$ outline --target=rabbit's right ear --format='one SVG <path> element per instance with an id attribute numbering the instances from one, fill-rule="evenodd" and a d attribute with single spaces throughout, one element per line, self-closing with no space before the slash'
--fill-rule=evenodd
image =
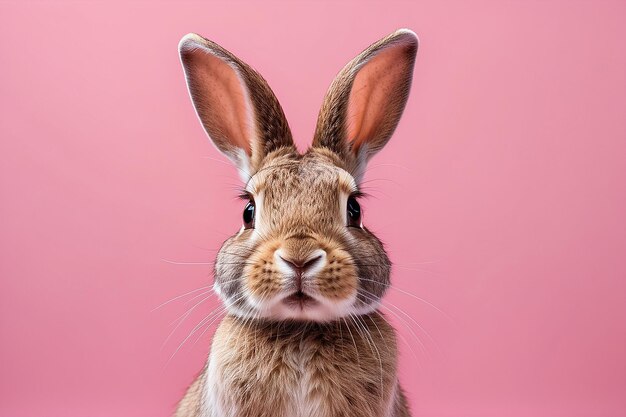
<path id="1" fill-rule="evenodd" d="M 264 157 L 272 151 L 285 147 L 294 147 L 292 136 L 281 106 L 265 80 L 249 66 L 219 45 L 198 35 L 192 33 L 183 37 L 179 44 L 179 53 L 184 70 L 190 95 L 197 114 L 207 134 L 218 149 L 233 161 L 244 178 L 249 178 L 258 170 Z"/>

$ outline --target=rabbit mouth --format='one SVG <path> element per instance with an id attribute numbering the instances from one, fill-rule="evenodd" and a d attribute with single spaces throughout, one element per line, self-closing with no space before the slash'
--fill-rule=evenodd
<path id="1" fill-rule="evenodd" d="M 294 307 L 302 309 L 318 304 L 318 302 L 312 297 L 301 291 L 297 291 L 283 299 L 282 302 L 291 307 Z"/>

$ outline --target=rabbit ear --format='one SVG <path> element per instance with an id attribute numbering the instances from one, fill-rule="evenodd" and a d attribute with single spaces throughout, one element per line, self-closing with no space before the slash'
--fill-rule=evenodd
<path id="1" fill-rule="evenodd" d="M 232 160 L 244 176 L 248 178 L 258 170 L 262 160 L 270 152 L 285 147 L 291 147 L 295 149 L 289 127 L 280 104 L 265 80 L 255 71 L 228 51 L 211 41 L 192 33 L 183 37 L 179 44 L 179 53 L 184 70 L 190 95 L 198 116 L 207 134 L 218 149 Z"/>
<path id="2" fill-rule="evenodd" d="M 361 177 L 367 161 L 385 145 L 396 128 L 405 106 L 410 89 L 415 58 L 418 46 L 418 37 L 409 29 L 400 29 L 370 46 L 345 66 L 332 83 L 325 97 L 318 119 L 313 146 L 329 148 L 342 158 L 357 179 Z"/>

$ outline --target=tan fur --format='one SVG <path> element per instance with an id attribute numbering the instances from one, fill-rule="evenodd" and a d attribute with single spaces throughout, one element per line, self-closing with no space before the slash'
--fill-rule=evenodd
<path id="1" fill-rule="evenodd" d="M 203 393 L 207 388 L 206 384 L 207 376 L 205 367 L 201 373 L 197 376 L 195 380 L 187 390 L 187 392 L 178 405 L 175 414 L 176 417 L 183 416 L 202 416 L 205 408 L 203 398 Z"/>
<path id="2" fill-rule="evenodd" d="M 394 331 L 379 312 L 348 320 L 324 324 L 281 322 L 248 321 L 231 316 L 225 318 L 215 334 L 210 358 L 218 363 L 217 374 L 221 387 L 218 402 L 224 415 L 246 417 L 278 417 L 301 416 L 332 417 L 378 417 L 387 415 L 387 404 L 391 402 L 394 417 L 408 417 L 405 399 L 397 384 L 396 371 L 397 361 Z M 203 372 L 196 380 L 179 406 L 176 417 L 200 416 L 197 410 L 202 390 L 197 386 L 216 381 L 207 381 Z M 312 403 L 310 410 L 302 409 Z"/>
<path id="3" fill-rule="evenodd" d="M 417 42 L 415 35 L 403 29 L 372 45 L 345 67 L 330 88 L 320 114 L 313 146 L 303 154 L 297 152 L 280 105 L 262 77 L 222 47 L 197 35 L 186 35 L 179 46 L 192 99 L 202 123 L 214 144 L 246 174 L 246 192 L 255 209 L 254 221 L 225 241 L 217 255 L 214 272 L 216 289 L 229 311 L 215 333 L 207 366 L 188 390 L 175 413 L 177 417 L 409 417 L 409 411 L 397 378 L 397 346 L 394 332 L 377 308 L 389 285 L 390 263 L 382 244 L 367 228 L 348 220 L 347 201 L 358 194 L 358 184 L 365 162 L 388 141 L 401 115 L 408 94 Z"/>

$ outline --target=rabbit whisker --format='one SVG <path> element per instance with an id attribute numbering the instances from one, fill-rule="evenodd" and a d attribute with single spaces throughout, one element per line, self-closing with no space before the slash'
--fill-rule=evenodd
<path id="1" fill-rule="evenodd" d="M 200 305 L 212 297 L 213 294 L 210 294 L 204 298 L 193 306 L 185 313 L 178 318 L 178 323 L 174 328 L 169 334 L 161 346 L 161 351 L 172 336 L 189 315 Z M 175 321 L 171 323 L 177 322 Z M 206 295 L 207 293 L 203 294 Z"/>
<path id="2" fill-rule="evenodd" d="M 183 294 L 170 299 L 164 302 L 158 306 L 151 310 L 151 312 L 153 312 L 174 301 L 181 298 L 196 292 L 206 289 L 211 288 L 208 286 L 203 286 L 185 293 Z"/>
<path id="3" fill-rule="evenodd" d="M 364 334 L 361 334 L 362 337 L 370 347 L 372 354 L 376 354 L 379 362 L 380 370 L 380 390 L 381 400 L 382 402 L 383 390 L 383 371 L 382 360 L 378 349 L 367 327 L 363 321 L 352 313 L 349 313 L 349 315 L 356 326 L 356 330 L 360 333 L 362 328 Z"/>
<path id="4" fill-rule="evenodd" d="M 456 320 L 448 314 L 430 302 L 410 292 L 388 283 L 387 286 L 392 289 L 411 297 L 429 306 L 437 311 L 443 315 L 449 320 L 454 323 L 456 323 Z M 379 281 L 363 278 L 358 278 L 361 280 L 370 282 L 379 283 Z"/>
<path id="5" fill-rule="evenodd" d="M 348 324 L 345 318 L 346 317 L 342 317 L 343 320 L 349 333 L 354 345 L 355 351 L 356 356 L 357 354 L 357 361 L 359 365 L 359 367 L 361 366 L 360 361 L 359 355 L 359 351 L 357 347 L 357 345 L 349 325 Z"/>
<path id="6" fill-rule="evenodd" d="M 426 355 L 430 356 L 428 350 L 422 341 L 407 321 L 401 316 L 400 316 L 390 308 L 381 302 L 379 306 L 387 310 L 391 314 L 401 321 L 402 324 L 405 325 L 411 334 L 416 340 L 420 346 L 422 350 Z M 361 293 L 358 295 L 365 297 L 368 301 L 373 302 L 377 302 L 381 300 L 371 297 L 365 294 Z"/>

